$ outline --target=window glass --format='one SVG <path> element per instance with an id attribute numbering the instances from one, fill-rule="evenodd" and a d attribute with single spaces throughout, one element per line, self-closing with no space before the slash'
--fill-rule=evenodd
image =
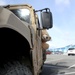
<path id="1" fill-rule="evenodd" d="M 30 11 L 27 9 L 12 9 L 11 11 L 19 18 L 24 21 L 28 23 L 30 23 Z"/>
<path id="2" fill-rule="evenodd" d="M 74 50 L 74 48 L 70 48 L 67 50 Z"/>

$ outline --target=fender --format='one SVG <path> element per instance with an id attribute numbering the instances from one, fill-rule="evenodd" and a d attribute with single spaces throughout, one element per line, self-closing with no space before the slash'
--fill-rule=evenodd
<path id="1" fill-rule="evenodd" d="M 16 14 L 14 14 L 9 10 L 5 8 L 1 7 L 0 8 L 0 28 L 7 27 L 5 28 L 10 28 L 16 31 L 26 38 L 29 43 L 31 48 L 32 48 L 31 39 L 31 35 L 30 30 L 28 26 L 29 26 L 29 24 L 25 22 L 23 22 L 16 16 L 14 15 Z"/>

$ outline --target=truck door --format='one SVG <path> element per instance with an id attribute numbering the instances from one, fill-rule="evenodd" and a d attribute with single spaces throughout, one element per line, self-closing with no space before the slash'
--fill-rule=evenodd
<path id="1" fill-rule="evenodd" d="M 38 18 L 37 20 L 37 31 L 36 29 L 37 36 L 36 34 L 37 38 L 37 64 L 39 70 L 43 62 L 43 58 L 42 47 L 41 35 L 40 24 Z"/>

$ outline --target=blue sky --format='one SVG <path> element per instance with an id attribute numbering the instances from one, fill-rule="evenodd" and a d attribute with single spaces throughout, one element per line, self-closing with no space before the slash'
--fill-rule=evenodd
<path id="1" fill-rule="evenodd" d="M 75 6 L 75 3 L 74 5 L 75 1 L 75 0 L 0 0 L 0 5 L 15 4 L 26 4 L 27 3 L 32 5 L 35 9 L 39 9 L 47 7 L 50 8 L 51 11 L 53 15 L 53 28 L 48 30 L 49 35 L 52 37 L 52 41 L 50 41 L 48 42 L 51 48 L 57 48 L 66 46 L 70 44 L 75 44 L 75 8 L 74 10 Z"/>

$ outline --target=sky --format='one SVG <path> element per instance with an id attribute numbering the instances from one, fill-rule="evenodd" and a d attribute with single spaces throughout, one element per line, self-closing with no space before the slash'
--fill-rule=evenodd
<path id="1" fill-rule="evenodd" d="M 33 6 L 33 8 L 37 10 L 38 9 L 46 8 L 46 7 L 50 8 L 51 11 L 53 16 L 53 28 L 52 28 L 48 30 L 47 30 L 52 39 L 51 41 L 47 42 L 50 46 L 50 48 L 57 48 L 64 47 L 71 44 L 75 45 L 75 8 L 74 10 L 75 6 L 75 0 L 0 0 L 0 5 L 16 4 L 27 4 L 27 3 Z"/>

